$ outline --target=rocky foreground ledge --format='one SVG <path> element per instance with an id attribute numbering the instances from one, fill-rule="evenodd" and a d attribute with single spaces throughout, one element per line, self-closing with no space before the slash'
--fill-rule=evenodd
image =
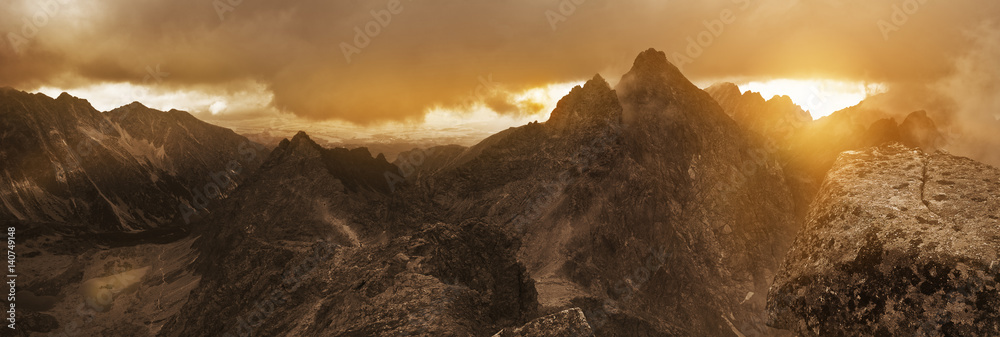
<path id="1" fill-rule="evenodd" d="M 1000 263 L 997 258 L 1000 247 L 1000 170 L 971 160 L 942 153 L 930 154 L 898 145 L 889 145 L 860 152 L 844 152 L 828 175 L 811 208 L 806 226 L 799 234 L 770 290 L 768 298 L 769 326 L 795 331 L 804 336 L 1000 336 Z"/>

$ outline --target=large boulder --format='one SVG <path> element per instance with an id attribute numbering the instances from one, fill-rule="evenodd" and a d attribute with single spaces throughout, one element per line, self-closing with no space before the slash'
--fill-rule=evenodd
<path id="1" fill-rule="evenodd" d="M 848 151 L 841 155 L 827 177 L 811 208 L 806 226 L 798 236 L 770 290 L 768 298 L 769 325 L 792 330 L 804 336 L 1000 336 L 1000 279 L 998 258 L 1000 247 L 1000 170 L 971 160 L 942 153 L 926 154 L 918 149 L 892 144 L 859 152 Z"/>

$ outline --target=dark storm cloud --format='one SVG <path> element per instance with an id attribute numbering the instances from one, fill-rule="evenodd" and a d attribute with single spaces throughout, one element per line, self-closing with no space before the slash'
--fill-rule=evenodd
<path id="1" fill-rule="evenodd" d="M 376 0 L 314 1 L 241 0 L 41 1 L 13 0 L 0 11 L 0 84 L 28 90 L 38 86 L 74 87 L 104 81 L 143 84 L 147 67 L 161 65 L 171 73 L 164 86 L 224 91 L 247 81 L 264 84 L 274 95 L 274 107 L 313 119 L 340 119 L 359 123 L 420 118 L 428 106 L 461 104 L 478 85 L 477 79 L 490 73 L 503 89 L 513 92 L 550 83 L 585 79 L 600 71 L 624 69 L 639 51 L 652 47 L 666 51 L 693 78 L 750 77 L 754 78 L 815 77 L 895 83 L 939 82 L 956 74 L 956 63 L 978 47 L 976 36 L 967 34 L 1000 13 L 997 1 L 941 0 L 862 1 L 726 0 L 705 1 L 601 0 Z M 492 98 L 486 103 L 504 112 L 519 110 Z M 487 98 L 505 97 L 502 92 Z"/>

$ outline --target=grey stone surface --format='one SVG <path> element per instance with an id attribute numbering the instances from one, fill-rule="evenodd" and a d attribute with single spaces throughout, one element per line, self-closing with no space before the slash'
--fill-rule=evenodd
<path id="1" fill-rule="evenodd" d="M 805 336 L 1000 336 L 1000 305 L 998 248 L 1000 244 L 1000 170 L 971 160 L 942 153 L 926 154 L 919 150 L 894 144 L 858 152 L 850 151 L 842 154 L 827 177 L 811 209 L 806 226 L 797 238 L 770 290 L 768 299 L 769 325 L 794 330 Z"/>

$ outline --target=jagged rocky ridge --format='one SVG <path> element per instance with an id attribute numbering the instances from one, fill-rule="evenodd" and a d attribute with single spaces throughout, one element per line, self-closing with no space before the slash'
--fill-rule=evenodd
<path id="1" fill-rule="evenodd" d="M 919 149 L 893 144 L 861 151 L 843 153 L 830 172 L 811 209 L 806 226 L 799 235 L 770 291 L 768 303 L 771 326 L 793 330 L 804 336 L 866 335 L 871 336 L 991 336 L 1000 334 L 1000 266 L 997 261 L 1000 256 L 1000 219 L 1000 170 L 971 160 L 942 153 L 926 154 Z"/>
<path id="2" fill-rule="evenodd" d="M 739 125 L 773 143 L 772 146 L 789 142 L 795 133 L 813 121 L 811 115 L 793 102 L 789 96 L 776 96 L 766 101 L 759 93 L 748 91 L 742 94 L 739 88 L 733 83 L 724 82 L 713 85 L 705 89 L 720 105 Z"/>
<path id="3" fill-rule="evenodd" d="M 705 89 L 741 127 L 751 132 L 753 136 L 765 142 L 767 151 L 778 157 L 786 175 L 786 179 L 795 197 L 797 212 L 800 218 L 804 217 L 820 185 L 839 154 L 844 151 L 855 150 L 896 142 L 919 147 L 932 152 L 945 146 L 945 137 L 925 111 L 917 111 L 906 115 L 902 123 L 898 123 L 895 116 L 878 108 L 870 107 L 867 100 L 857 105 L 814 120 L 787 96 L 778 96 L 766 101 L 757 93 L 748 91 L 741 94 L 737 86 L 731 83 L 719 83 Z M 868 99 L 878 100 L 877 96 Z"/>
<path id="4" fill-rule="evenodd" d="M 764 294 L 796 229 L 792 200 L 776 159 L 734 122 L 710 96 L 686 80 L 661 52 L 650 50 L 642 53 L 614 90 L 599 75 L 561 100 L 550 121 L 505 130 L 470 148 L 444 149 L 421 174 L 409 174 L 362 150 L 323 150 L 302 133 L 278 146 L 263 164 L 209 211 L 192 217 L 196 240 L 188 244 L 196 259 L 184 270 L 158 269 L 154 276 L 197 274 L 196 283 L 184 283 L 180 304 L 145 328 L 128 321 L 100 325 L 108 331 L 125 331 L 129 334 L 166 336 L 243 334 L 249 331 L 261 335 L 399 335 L 490 336 L 504 329 L 516 329 L 542 316 L 580 307 L 587 324 L 596 335 L 753 335 L 778 333 L 765 327 Z M 137 289 L 151 289 L 166 282 L 150 276 L 138 283 Z M 392 176 L 406 176 L 406 182 L 393 186 Z"/>
<path id="5" fill-rule="evenodd" d="M 226 129 L 205 123 L 184 112 L 174 110 L 167 112 L 153 110 L 136 103 L 105 113 L 98 112 L 86 101 L 63 93 L 56 100 L 42 94 L 30 94 L 14 90 L 2 90 L 0 94 L 0 139 L 3 143 L 0 171 L 0 220 L 76 223 L 96 231 L 115 232 L 163 227 L 186 227 L 189 215 L 206 209 L 207 204 L 235 188 L 264 159 L 265 149 Z"/>
<path id="6" fill-rule="evenodd" d="M 651 50 L 643 53 L 615 91 L 599 76 L 572 91 L 553 112 L 551 121 L 506 130 L 468 149 L 445 149 L 416 176 L 379 164 L 384 161 L 360 155 L 343 160 L 331 160 L 330 154 L 301 134 L 279 146 L 250 181 L 235 191 L 224 207 L 203 220 L 212 227 L 199 238 L 201 283 L 184 308 L 159 334 L 166 336 L 236 333 L 245 328 L 263 335 L 491 335 L 505 328 L 514 329 L 540 316 L 580 307 L 587 324 L 598 335 L 749 335 L 775 332 L 765 327 L 764 295 L 796 228 L 790 194 L 783 183 L 780 166 L 737 126 L 708 95 L 687 81 L 662 53 Z M 333 244 L 329 258 L 316 263 L 309 278 L 283 289 L 282 271 L 310 260 L 315 248 Z M 407 176 L 408 182 L 387 191 L 376 187 L 375 174 Z M 273 310 L 258 308 L 277 290 L 285 292 Z M 365 174 L 348 175 L 338 165 L 362 167 Z M 245 320 L 266 311 L 264 322 Z M 234 303 L 221 303 L 218 298 L 245 298 Z M 352 184 L 371 188 L 346 188 Z"/>
<path id="7" fill-rule="evenodd" d="M 68 322 L 60 315 L 88 297 L 76 293 L 75 284 L 149 268 L 139 282 L 116 296 L 113 305 L 85 328 L 86 332 L 141 336 L 231 335 L 308 336 L 431 335 L 435 336 L 552 335 L 643 336 L 778 336 L 790 333 L 767 327 L 766 294 L 799 227 L 795 212 L 793 159 L 768 144 L 791 141 L 819 122 L 799 123 L 802 111 L 783 99 L 739 103 L 746 95 L 719 101 L 690 83 L 661 53 L 651 49 L 640 56 L 614 89 L 598 75 L 561 100 L 548 121 L 505 130 L 469 148 L 450 146 L 404 153 L 392 164 L 364 149 L 324 149 L 302 133 L 280 143 L 256 170 L 246 171 L 243 180 L 206 208 L 197 208 L 194 192 L 185 188 L 192 210 L 192 236 L 164 244 L 160 237 L 122 238 L 118 243 L 140 239 L 145 245 L 108 249 L 88 236 L 64 230 L 65 223 L 18 223 L 44 229 L 31 235 L 32 244 L 43 248 L 34 259 L 54 258 L 53 271 L 27 285 L 39 295 L 61 298 L 51 315 L 27 313 L 43 332 L 66 330 Z M 228 138 L 204 137 L 215 129 L 197 127 L 180 112 L 154 112 L 134 104 L 106 114 L 129 135 L 124 142 L 145 138 L 165 152 L 201 151 Z M 894 121 L 876 128 L 851 122 L 851 135 L 871 134 L 872 143 L 890 141 L 913 130 L 933 130 L 933 123 L 916 113 L 893 132 Z M 768 120 L 756 123 L 752 113 L 736 114 L 733 107 L 760 109 Z M 199 168 L 178 171 L 177 180 L 197 181 Z M 57 256 L 47 253 L 71 245 L 83 249 Z M 101 266 L 87 261 L 101 255 Z M 801 173 L 812 177 L 826 169 Z"/>
<path id="8" fill-rule="evenodd" d="M 438 222 L 417 203 L 407 203 L 408 194 L 389 194 L 384 175 L 401 173 L 381 157 L 373 158 L 363 150 L 322 149 L 303 133 L 281 143 L 250 182 L 236 191 L 223 209 L 204 220 L 214 225 L 195 243 L 202 255 L 196 265 L 203 279 L 180 314 L 163 329 L 162 336 L 246 334 L 277 336 L 323 336 L 420 335 L 453 336 L 488 335 L 508 325 L 518 325 L 534 317 L 537 305 L 533 283 L 515 257 L 518 240 L 495 225 L 472 221 L 450 224 Z"/>

